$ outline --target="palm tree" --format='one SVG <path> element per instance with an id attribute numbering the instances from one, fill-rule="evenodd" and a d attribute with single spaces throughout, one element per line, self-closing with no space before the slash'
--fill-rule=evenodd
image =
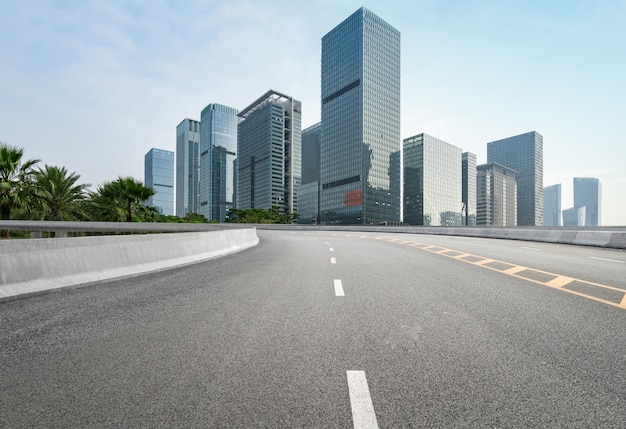
<path id="1" fill-rule="evenodd" d="M 151 188 L 144 186 L 142 182 L 137 181 L 131 177 L 120 177 L 115 181 L 106 183 L 99 187 L 96 192 L 90 195 L 91 202 L 90 207 L 92 218 L 107 221 L 121 221 L 132 222 L 135 213 L 142 212 L 145 206 L 145 201 L 155 193 Z"/>
<path id="2" fill-rule="evenodd" d="M 22 163 L 23 152 L 22 148 L 10 146 L 4 143 L 0 143 L 0 219 L 5 220 L 10 219 L 12 210 L 21 207 L 28 211 L 31 202 L 34 167 L 40 160 L 28 160 Z M 4 231 L 3 236 L 8 238 L 8 231 Z"/>
<path id="3" fill-rule="evenodd" d="M 36 206 L 38 210 L 38 217 L 44 220 L 52 220 L 57 221 L 78 219 L 79 207 L 80 202 L 84 200 L 86 195 L 86 189 L 91 185 L 85 184 L 76 184 L 80 176 L 73 172 L 70 174 L 65 167 L 46 166 L 35 173 L 35 184 Z"/>

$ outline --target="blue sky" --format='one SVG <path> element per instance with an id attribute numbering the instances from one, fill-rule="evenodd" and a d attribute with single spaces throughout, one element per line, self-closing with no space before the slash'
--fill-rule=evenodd
<path id="1" fill-rule="evenodd" d="M 603 224 L 626 225 L 626 2 L 621 0 L 524 0 L 422 0 L 406 1 L 296 0 L 252 1 L 94 0 L 0 0 L 0 140 L 24 148 L 26 158 L 39 158 L 44 164 L 64 166 L 80 175 L 82 182 L 95 185 L 127 175 L 143 180 L 144 154 L 153 147 L 175 151 L 175 127 L 185 118 L 199 119 L 200 112 L 208 103 L 222 103 L 241 110 L 270 88 L 293 96 L 303 102 L 303 128 L 316 123 L 320 117 L 320 61 L 322 36 L 363 5 L 400 30 L 402 39 L 402 138 L 425 132 L 478 155 L 478 163 L 486 163 L 486 142 L 535 130 L 544 136 L 544 185 L 563 184 L 563 209 L 572 207 L 572 177 L 598 177 L 603 185 Z"/>

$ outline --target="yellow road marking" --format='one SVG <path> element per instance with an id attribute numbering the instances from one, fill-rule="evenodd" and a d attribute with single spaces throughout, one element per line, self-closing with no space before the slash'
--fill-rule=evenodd
<path id="1" fill-rule="evenodd" d="M 569 277 L 561 276 L 558 277 L 546 283 L 546 285 L 555 288 L 561 288 L 574 281 L 574 279 Z"/>

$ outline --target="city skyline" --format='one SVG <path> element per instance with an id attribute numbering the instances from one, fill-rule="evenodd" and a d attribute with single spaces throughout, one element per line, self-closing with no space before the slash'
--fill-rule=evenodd
<path id="1" fill-rule="evenodd" d="M 378 1 L 342 2 L 319 1 L 288 8 L 286 2 L 254 3 L 236 1 L 191 4 L 183 11 L 155 1 L 148 9 L 137 5 L 83 4 L 56 7 L 46 2 L 33 3 L 5 2 L 0 7 L 1 48 L 7 61 L 0 72 L 0 140 L 24 148 L 26 159 L 39 158 L 44 164 L 65 166 L 94 187 L 119 176 L 143 177 L 142 157 L 152 146 L 175 151 L 175 128 L 182 118 L 194 118 L 208 102 L 240 107 L 267 88 L 280 88 L 303 102 L 303 129 L 320 121 L 320 38 L 361 6 L 367 7 L 402 33 L 402 139 L 425 131 L 477 155 L 478 164 L 486 162 L 486 142 L 536 129 L 544 136 L 544 186 L 563 184 L 563 208 L 572 207 L 572 177 L 597 177 L 603 184 L 603 225 L 626 225 L 626 202 L 622 196 L 626 186 L 626 167 L 621 164 L 626 148 L 622 143 L 626 130 L 621 117 L 626 108 L 626 62 L 617 53 L 626 35 L 626 6 L 621 2 L 586 3 L 582 2 L 506 2 L 469 1 L 462 4 L 419 2 L 401 6 Z M 265 62 L 266 46 L 281 46 L 281 55 Z M 285 39 L 285 31 L 295 35 Z"/>

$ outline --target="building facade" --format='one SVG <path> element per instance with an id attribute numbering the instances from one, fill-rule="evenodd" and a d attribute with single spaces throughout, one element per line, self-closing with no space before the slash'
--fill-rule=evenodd
<path id="1" fill-rule="evenodd" d="M 582 227 L 586 226 L 586 207 L 584 206 L 582 207 L 573 207 L 562 211 L 563 222 L 563 226 L 572 227 Z"/>
<path id="2" fill-rule="evenodd" d="M 601 226 L 601 184 L 598 178 L 573 178 L 574 207 L 578 208 L 585 207 L 585 221 L 584 226 Z"/>
<path id="3" fill-rule="evenodd" d="M 144 158 L 144 183 L 146 187 L 152 188 L 155 193 L 152 197 L 150 197 L 146 204 L 155 208 L 160 214 L 167 215 L 174 215 L 174 152 L 155 148 L 153 148 L 147 152 Z"/>
<path id="4" fill-rule="evenodd" d="M 562 226 L 561 192 L 561 184 L 558 184 L 550 186 L 544 188 L 544 214 L 543 218 L 544 226 Z"/>
<path id="5" fill-rule="evenodd" d="M 235 199 L 235 162 L 237 155 L 237 109 L 219 104 L 210 104 L 201 112 L 200 131 L 200 180 L 199 193 L 200 197 L 199 212 L 210 220 L 216 220 L 220 222 L 224 222 L 229 209 L 234 207 Z"/>
<path id="6" fill-rule="evenodd" d="M 199 213 L 200 157 L 200 122 L 192 119 L 185 119 L 177 126 L 176 133 L 177 137 L 176 146 L 176 208 L 175 212 L 177 217 L 184 217 L 189 213 Z"/>
<path id="7" fill-rule="evenodd" d="M 322 128 L 320 144 L 320 223 L 355 224 L 375 224 L 400 221 L 400 155 L 401 147 L 400 124 L 400 32 L 366 8 L 361 8 L 322 37 L 321 82 L 321 116 Z"/>
<path id="8" fill-rule="evenodd" d="M 477 208 L 476 185 L 476 177 L 477 173 L 476 166 L 476 154 L 469 152 L 464 152 L 462 155 L 462 188 L 463 218 L 463 225 L 472 226 L 476 225 L 476 212 Z"/>
<path id="9" fill-rule="evenodd" d="M 488 143 L 487 148 L 487 162 L 500 164 L 518 172 L 517 177 L 517 221 L 519 226 L 543 226 L 543 137 L 538 133 L 534 131 Z"/>
<path id="10" fill-rule="evenodd" d="M 320 159 L 321 122 L 302 130 L 302 177 L 301 184 L 298 195 L 298 223 L 309 224 L 316 224 L 318 220 L 319 208 Z"/>
<path id="11" fill-rule="evenodd" d="M 516 177 L 517 172 L 505 166 L 495 163 L 490 163 L 477 166 L 477 225 L 496 226 L 517 226 L 517 204 L 518 198 Z"/>
<path id="12" fill-rule="evenodd" d="M 237 209 L 260 208 L 269 209 L 273 206 L 278 206 L 286 213 L 296 213 L 298 209 L 298 192 L 301 180 L 301 102 L 290 96 L 270 90 L 239 113 L 238 136 Z"/>
<path id="13" fill-rule="evenodd" d="M 438 226 L 462 226 L 462 149 L 426 134 L 419 134 L 403 140 L 403 156 L 404 176 L 403 207 L 404 223 L 411 225 Z"/>

